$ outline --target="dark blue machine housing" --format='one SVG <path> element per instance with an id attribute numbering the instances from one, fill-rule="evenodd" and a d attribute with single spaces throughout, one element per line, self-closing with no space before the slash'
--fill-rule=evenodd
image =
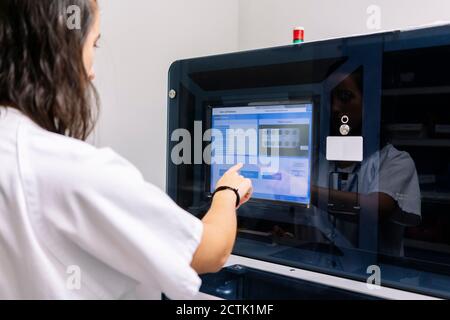
<path id="1" fill-rule="evenodd" d="M 366 282 L 370 265 L 380 267 L 382 285 L 432 296 L 450 298 L 450 25 L 430 28 L 337 39 L 178 61 L 171 66 L 169 75 L 167 192 L 178 205 L 200 218 L 206 213 L 210 203 L 209 165 L 202 163 L 203 150 L 211 142 L 203 141 L 203 132 L 211 127 L 211 107 L 216 106 L 243 106 L 314 101 L 313 158 L 310 187 L 315 191 L 312 206 L 302 206 L 291 203 L 253 200 L 239 210 L 239 232 L 233 254 L 250 258 Z M 363 136 L 363 162 L 327 161 L 327 138 L 341 136 L 342 115 L 349 115 L 350 136 Z M 241 284 L 222 296 L 236 298 L 275 298 L 268 285 L 258 289 L 258 295 L 242 293 L 242 288 L 247 288 L 242 279 L 253 279 L 253 285 L 261 283 L 264 273 L 255 274 L 247 269 L 247 276 L 240 276 Z M 222 287 L 237 277 L 233 269 L 205 277 L 204 290 L 221 295 L 213 289 Z M 182 128 L 192 136 L 192 147 L 181 154 L 172 154 L 180 142 L 173 133 Z M 275 283 L 289 286 L 289 280 L 279 278 Z M 190 160 L 180 164 L 182 156 Z M 329 297 L 347 297 L 338 293 Z M 292 287 L 300 285 L 292 279 Z"/>

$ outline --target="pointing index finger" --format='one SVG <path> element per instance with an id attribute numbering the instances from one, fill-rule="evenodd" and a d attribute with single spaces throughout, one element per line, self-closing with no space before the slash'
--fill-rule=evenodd
<path id="1" fill-rule="evenodd" d="M 229 169 L 230 172 L 238 172 L 241 168 L 242 170 L 243 165 L 242 163 L 239 163 Z"/>

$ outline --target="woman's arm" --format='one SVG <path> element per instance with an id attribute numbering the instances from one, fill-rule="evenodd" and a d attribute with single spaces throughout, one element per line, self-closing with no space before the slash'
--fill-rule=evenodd
<path id="1" fill-rule="evenodd" d="M 365 195 L 366 194 L 358 194 L 353 192 L 349 192 L 334 190 L 330 190 L 325 188 L 314 186 L 312 188 L 312 192 L 313 204 L 317 206 L 327 207 L 328 203 L 328 200 L 330 196 L 334 199 L 344 202 L 349 203 L 353 203 L 355 198 L 359 196 L 360 202 L 361 207 L 365 207 L 378 208 L 379 218 L 382 219 L 389 219 L 392 215 L 398 208 L 397 202 L 393 198 L 386 194 L 381 192 L 373 193 Z"/>
<path id="2" fill-rule="evenodd" d="M 234 192 L 230 190 L 226 190 L 217 193 L 214 197 L 211 208 L 203 220 L 203 234 L 201 242 L 193 258 L 191 265 L 196 272 L 200 274 L 216 272 L 223 267 L 231 253 L 235 242 L 237 228 L 236 207 L 236 196 Z M 219 181 L 216 187 L 227 186 L 237 189 L 241 198 L 240 206 L 250 199 L 252 192 L 252 181 L 239 175 L 238 171 L 242 168 L 242 163 L 230 169 Z"/>

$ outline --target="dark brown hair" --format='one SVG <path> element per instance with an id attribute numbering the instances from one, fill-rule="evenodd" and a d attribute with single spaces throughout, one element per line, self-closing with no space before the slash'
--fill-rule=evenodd
<path id="1" fill-rule="evenodd" d="M 85 140 L 94 127 L 98 109 L 98 95 L 87 75 L 83 61 L 83 47 L 89 32 L 94 22 L 94 16 L 97 9 L 95 0 L 0 0 L 0 105 L 9 106 L 20 110 L 45 130 L 80 139 Z M 68 9 L 72 6 L 78 6 L 80 14 L 80 28 L 71 30 L 67 22 L 72 13 Z"/>

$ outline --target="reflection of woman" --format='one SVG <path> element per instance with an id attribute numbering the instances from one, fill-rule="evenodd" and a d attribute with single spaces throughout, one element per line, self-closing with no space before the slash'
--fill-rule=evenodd
<path id="1" fill-rule="evenodd" d="M 340 178 L 338 191 L 330 188 L 315 188 L 316 193 L 326 193 L 326 197 L 320 197 L 327 202 L 320 205 L 326 208 L 330 199 L 337 203 L 349 203 L 343 207 L 352 207 L 356 204 L 363 208 L 377 208 L 379 224 L 379 250 L 385 253 L 396 255 L 402 254 L 403 246 L 403 225 L 413 225 L 419 223 L 421 213 L 420 190 L 415 165 L 408 153 L 400 151 L 390 144 L 386 144 L 376 153 L 371 155 L 361 163 L 349 162 L 338 162 L 331 165 L 331 171 L 338 173 Z M 346 78 L 336 86 L 332 93 L 332 135 L 340 136 L 339 130 L 342 116 L 346 115 L 349 119 L 350 135 L 362 136 L 362 111 L 363 107 L 362 70 L 360 69 Z M 356 219 L 343 219 L 349 212 L 342 212 L 342 215 L 335 215 L 337 230 L 354 246 L 358 245 L 359 232 L 372 226 L 359 226 Z"/>
<path id="2" fill-rule="evenodd" d="M 212 272 L 221 268 L 232 250 L 236 233 L 236 202 L 239 195 L 242 205 L 251 194 L 251 182 L 238 174 L 240 166 L 235 166 L 219 180 L 218 186 L 231 187 L 216 194 L 210 210 L 202 222 L 180 208 L 160 190 L 145 181 L 139 172 L 127 161 L 108 149 L 97 149 L 83 142 L 90 130 L 92 109 L 89 100 L 94 74 L 92 70 L 94 48 L 99 37 L 99 10 L 94 0 L 0 0 L 0 106 L 0 135 L 0 299 L 30 298 L 35 299 L 68 299 L 136 297 L 137 289 L 145 293 L 145 298 L 161 298 L 161 291 L 173 298 L 191 298 L 198 292 L 200 281 L 197 273 Z M 62 16 L 72 4 L 81 8 L 82 20 L 81 30 L 69 30 Z"/>

